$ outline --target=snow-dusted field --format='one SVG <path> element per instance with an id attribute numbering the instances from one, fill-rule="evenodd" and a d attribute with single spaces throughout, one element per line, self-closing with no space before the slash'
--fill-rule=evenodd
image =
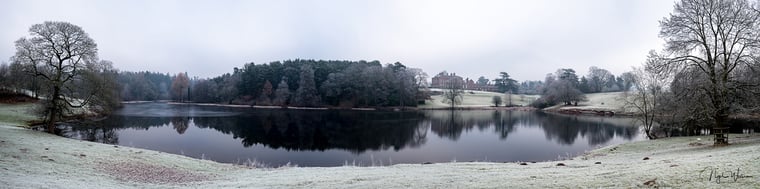
<path id="1" fill-rule="evenodd" d="M 503 102 L 502 106 L 509 102 L 508 96 L 506 94 L 493 92 L 464 90 L 466 91 L 463 94 L 462 103 L 455 107 L 488 107 L 493 106 L 492 100 L 494 96 L 501 96 Z M 447 108 L 451 105 L 443 102 L 442 103 L 443 97 L 442 95 L 433 95 L 431 100 L 426 101 L 426 104 L 418 106 L 418 108 L 428 109 L 441 108 Z M 513 105 L 526 106 L 536 100 L 540 96 L 536 95 L 519 95 L 513 94 L 511 96 Z M 443 89 L 431 89 L 431 91 L 440 91 Z"/>
<path id="2" fill-rule="evenodd" d="M 760 135 L 731 135 L 731 145 L 724 147 L 713 147 L 707 137 L 682 137 L 630 143 L 598 149 L 570 160 L 532 163 L 488 163 L 470 162 L 431 164 L 404 164 L 381 167 L 353 167 L 307 168 L 291 167 L 264 169 L 238 166 L 147 150 L 74 140 L 11 126 L 0 126 L 0 188 L 230 188 L 548 188 L 597 188 L 601 187 L 624 188 L 658 187 L 695 188 L 760 188 Z"/>
<path id="3" fill-rule="evenodd" d="M 38 117 L 34 115 L 32 111 L 39 104 L 35 103 L 6 104 L 0 103 L 0 125 L 5 125 L 22 126 L 26 125 L 26 122 L 31 121 L 38 119 Z"/>
<path id="4" fill-rule="evenodd" d="M 606 111 L 612 111 L 618 113 L 631 113 L 636 110 L 626 106 L 625 101 L 625 92 L 608 92 L 606 93 L 594 93 L 586 94 L 587 101 L 581 102 L 578 103 L 578 106 L 566 106 L 562 104 L 546 108 L 546 110 L 567 109 L 589 110 Z"/>

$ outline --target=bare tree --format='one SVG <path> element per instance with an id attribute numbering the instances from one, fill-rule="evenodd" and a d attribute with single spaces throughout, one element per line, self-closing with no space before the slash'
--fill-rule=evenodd
<path id="1" fill-rule="evenodd" d="M 626 106 L 635 109 L 639 118 L 643 123 L 645 132 L 648 138 L 653 139 L 657 138 L 657 136 L 653 134 L 652 129 L 656 123 L 657 117 L 662 116 L 662 112 L 658 111 L 661 103 L 659 101 L 662 97 L 667 84 L 670 83 L 668 73 L 661 73 L 657 71 L 656 66 L 661 64 L 666 60 L 658 55 L 655 51 L 650 51 L 646 61 L 642 68 L 635 68 L 630 78 L 633 83 L 634 90 L 626 92 Z"/>
<path id="2" fill-rule="evenodd" d="M 414 76 L 414 78 L 413 78 L 415 82 L 413 92 L 414 90 L 415 96 L 415 101 L 419 104 L 420 102 L 423 103 L 427 100 L 430 99 L 430 92 L 428 88 L 428 75 L 422 69 L 418 68 L 410 68 L 409 70 Z"/>
<path id="3" fill-rule="evenodd" d="M 611 75 L 612 75 L 608 70 L 599 68 L 595 66 L 593 66 L 589 68 L 589 72 L 587 77 L 589 81 L 588 80 L 589 87 L 591 92 L 602 92 L 605 86 L 609 81 L 608 80 Z"/>
<path id="4" fill-rule="evenodd" d="M 97 45 L 80 27 L 66 22 L 55 22 L 47 21 L 41 24 L 34 24 L 29 30 L 29 38 L 23 37 L 15 42 L 16 49 L 16 53 L 12 58 L 13 61 L 23 64 L 25 71 L 43 80 L 45 85 L 49 89 L 48 100 L 44 108 L 45 120 L 48 132 L 54 132 L 55 122 L 62 116 L 65 111 L 69 111 L 71 107 L 82 107 L 87 105 L 95 94 L 87 94 L 85 99 L 76 99 L 72 98 L 75 92 L 70 84 L 83 72 L 87 63 L 93 63 L 97 62 Z"/>
<path id="5" fill-rule="evenodd" d="M 443 98 L 442 102 L 450 104 L 452 111 L 456 105 L 461 104 L 461 103 L 463 99 L 463 84 L 458 80 L 452 80 L 446 83 L 446 85 L 447 85 L 443 95 L 444 99 Z"/>
<path id="6" fill-rule="evenodd" d="M 179 102 L 183 102 L 186 98 L 185 92 L 188 91 L 189 85 L 189 80 L 188 76 L 184 73 L 178 73 L 172 80 L 171 89 L 172 95 L 175 100 Z"/>
<path id="7" fill-rule="evenodd" d="M 663 66 L 680 70 L 697 68 L 708 80 L 699 89 L 706 94 L 709 100 L 708 113 L 714 122 L 713 128 L 724 127 L 737 93 L 752 84 L 738 82 L 733 73 L 755 60 L 748 54 L 760 51 L 760 42 L 758 35 L 760 12 L 756 11 L 747 0 L 682 0 L 674 5 L 674 12 L 660 22 L 661 28 L 660 36 L 666 41 L 666 51 L 672 53 L 674 57 Z"/>

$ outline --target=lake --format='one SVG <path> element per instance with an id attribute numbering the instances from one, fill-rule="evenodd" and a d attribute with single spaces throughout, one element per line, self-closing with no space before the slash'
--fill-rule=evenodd
<path id="1" fill-rule="evenodd" d="M 262 109 L 153 103 L 127 104 L 111 116 L 101 121 L 82 123 L 69 123 L 63 134 L 67 137 L 112 144 L 148 149 L 226 163 L 245 163 L 253 160 L 263 166 L 276 167 L 290 163 L 300 166 L 341 166 L 346 165 L 373 166 L 407 163 L 470 161 L 495 162 L 546 161 L 571 157 L 602 146 L 644 140 L 645 136 L 630 118 L 558 115 L 531 111 L 485 110 L 450 111 L 446 110 L 426 111 L 371 111 Z"/>

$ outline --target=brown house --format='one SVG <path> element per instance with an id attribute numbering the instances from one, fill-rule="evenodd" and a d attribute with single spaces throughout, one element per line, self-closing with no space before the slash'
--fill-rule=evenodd
<path id="1" fill-rule="evenodd" d="M 454 73 L 449 74 L 445 70 L 437 75 L 432 78 L 431 87 L 434 88 L 447 88 L 451 85 L 450 84 L 455 82 L 455 83 L 459 84 L 461 88 L 465 88 L 465 83 L 462 77 L 458 76 Z"/>

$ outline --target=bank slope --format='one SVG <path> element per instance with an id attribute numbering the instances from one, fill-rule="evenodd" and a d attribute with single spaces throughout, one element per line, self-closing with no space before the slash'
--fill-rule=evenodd
<path id="1" fill-rule="evenodd" d="M 509 103 L 509 99 L 507 94 L 492 92 L 482 91 L 468 90 L 464 90 L 464 92 L 462 95 L 462 102 L 455 107 L 462 108 L 474 108 L 489 107 L 493 106 L 492 100 L 494 96 L 500 96 L 502 99 L 502 106 Z M 427 100 L 425 104 L 417 106 L 418 108 L 427 109 L 434 109 L 449 108 L 450 104 L 443 102 L 443 95 L 431 95 L 432 100 Z M 527 106 L 534 101 L 540 96 L 536 95 L 529 95 L 513 94 L 509 96 L 511 96 L 512 104 L 518 106 Z M 438 91 L 442 93 L 444 89 L 436 89 L 434 88 L 430 91 Z"/>
<path id="2" fill-rule="evenodd" d="M 760 182 L 760 135 L 731 135 L 732 145 L 724 147 L 711 147 L 709 141 L 699 140 L 700 137 L 682 137 L 630 143 L 598 149 L 571 160 L 520 164 L 516 163 L 477 163 L 402 164 L 383 167 L 351 167 L 307 168 L 291 167 L 268 169 L 252 169 L 147 150 L 75 140 L 10 126 L 0 126 L 0 179 L 0 186 L 11 188 L 164 188 L 205 187 L 218 188 L 444 188 L 494 188 L 515 187 L 520 188 L 571 187 L 648 187 L 652 186 L 694 188 L 759 188 Z M 725 175 L 738 171 L 743 176 L 752 176 L 737 178 L 723 178 L 720 183 L 708 178 L 713 170 Z M 566 166 L 557 166 L 560 162 Z"/>

